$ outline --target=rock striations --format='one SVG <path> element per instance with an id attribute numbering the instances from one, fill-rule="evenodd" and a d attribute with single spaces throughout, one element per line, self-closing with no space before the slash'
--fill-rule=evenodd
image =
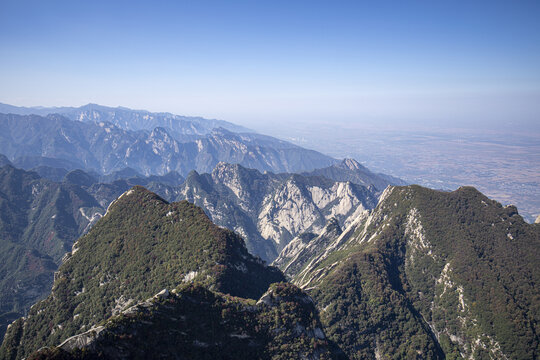
<path id="1" fill-rule="evenodd" d="M 349 182 L 339 182 L 316 176 L 306 176 L 294 174 L 285 174 L 261 173 L 256 170 L 247 169 L 239 165 L 219 163 L 210 174 L 191 173 L 176 196 L 176 200 L 185 199 L 202 207 L 216 224 L 232 229 L 244 237 L 249 251 L 268 261 L 274 260 L 282 249 L 296 236 L 306 232 L 320 232 L 331 218 L 335 218 L 339 226 L 347 226 L 357 216 L 376 205 L 378 192 L 373 187 L 367 187 Z"/>

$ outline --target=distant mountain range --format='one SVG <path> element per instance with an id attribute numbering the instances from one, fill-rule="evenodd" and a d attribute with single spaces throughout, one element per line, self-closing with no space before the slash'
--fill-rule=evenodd
<path id="1" fill-rule="evenodd" d="M 89 104 L 79 107 L 21 107 L 0 103 L 0 113 L 24 115 L 35 115 L 46 116 L 50 114 L 59 114 L 73 121 L 90 122 L 107 122 L 112 124 L 119 128 L 127 130 L 152 130 L 158 127 L 166 128 L 169 133 L 180 138 L 184 137 L 189 138 L 193 136 L 207 135 L 214 129 L 219 128 L 223 128 L 232 132 L 243 133 L 254 133 L 250 129 L 222 120 L 207 119 L 199 117 L 192 117 L 175 115 L 170 113 L 158 113 L 141 110 L 134 110 L 123 107 L 108 107 L 95 104 Z"/>
<path id="2" fill-rule="evenodd" d="M 98 123 L 74 121 L 59 115 L 47 115 L 49 116 L 0 114 L 0 152 L 16 163 L 20 162 L 37 166 L 41 163 L 50 163 L 53 159 L 69 169 L 80 168 L 106 174 L 129 167 L 144 175 L 162 175 L 174 170 L 184 176 L 194 169 L 201 172 L 209 172 L 220 161 L 235 163 L 262 171 L 285 172 L 305 171 L 334 164 L 336 160 L 322 154 L 293 145 L 277 139 L 256 134 L 244 134 L 234 133 L 222 128 L 214 129 L 207 134 L 186 142 L 175 139 L 165 128 L 159 127 L 150 130 L 126 130 L 105 122 Z"/>
<path id="3" fill-rule="evenodd" d="M 155 113 L 118 107 L 114 108 L 91 104 L 76 108 L 72 107 L 45 108 L 41 107 L 29 108 L 0 104 L 0 128 L 2 132 L 0 152 L 14 160 L 40 162 L 39 158 L 55 159 L 64 162 L 64 167 L 90 169 L 103 173 L 130 167 L 145 175 L 154 174 L 160 175 L 174 170 L 185 176 L 191 170 L 208 173 L 220 161 L 239 164 L 262 171 L 285 172 L 306 171 L 327 166 L 335 162 L 332 158 L 272 137 L 257 134 L 248 129 L 225 121 L 175 115 L 168 113 Z"/>

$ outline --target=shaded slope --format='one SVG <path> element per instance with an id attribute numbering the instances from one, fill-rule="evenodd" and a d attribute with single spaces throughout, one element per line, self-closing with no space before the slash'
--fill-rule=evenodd
<path id="1" fill-rule="evenodd" d="M 326 340 L 313 302 L 307 295 L 291 284 L 279 283 L 273 285 L 259 302 L 229 296 L 214 292 L 195 284 L 186 284 L 170 293 L 165 290 L 152 298 L 131 307 L 92 330 L 64 341 L 58 348 L 44 349 L 29 358 L 66 359 L 141 359 L 156 358 L 189 359 L 329 359 L 343 358 L 337 348 Z"/>
<path id="2" fill-rule="evenodd" d="M 41 178 L 35 173 L 16 169 L 8 165 L 0 169 L 0 334 L 3 335 L 6 326 L 16 318 L 22 316 L 30 306 L 49 292 L 53 279 L 53 274 L 65 253 L 77 238 L 100 216 L 101 208 L 88 193 L 78 186 L 55 183 Z"/>

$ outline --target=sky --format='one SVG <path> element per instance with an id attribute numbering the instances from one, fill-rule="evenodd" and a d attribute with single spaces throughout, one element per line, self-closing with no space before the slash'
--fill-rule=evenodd
<path id="1" fill-rule="evenodd" d="M 255 128 L 257 124 L 316 123 L 361 123 L 408 126 L 448 126 L 519 127 L 540 130 L 540 0 L 479 1 L 462 0 L 420 1 L 107 1 L 50 1 L 0 0 L 0 102 L 23 106 L 76 106 L 92 103 L 223 119 Z"/>

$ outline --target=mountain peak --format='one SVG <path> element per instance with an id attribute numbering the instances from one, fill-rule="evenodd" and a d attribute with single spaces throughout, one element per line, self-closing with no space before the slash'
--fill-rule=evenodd
<path id="1" fill-rule="evenodd" d="M 241 179 L 245 176 L 255 175 L 253 176 L 260 176 L 261 174 L 258 170 L 254 169 L 250 169 L 236 163 L 234 164 L 223 162 L 219 162 L 215 167 L 212 172 L 212 178 L 219 179 L 223 181 L 226 179 L 230 180 L 233 178 Z"/>
<path id="2" fill-rule="evenodd" d="M 166 139 L 171 138 L 171 137 L 168 131 L 163 127 L 155 127 L 152 131 L 150 136 L 153 138 L 159 138 Z"/>
<path id="3" fill-rule="evenodd" d="M 140 186 L 134 186 L 117 199 L 109 208 L 107 214 L 96 223 L 89 232 L 77 241 L 56 274 L 52 294 L 45 300 L 34 306 L 24 320 L 26 329 L 42 329 L 50 325 L 54 332 L 47 331 L 39 340 L 28 330 L 20 341 L 26 355 L 43 345 L 54 345 L 120 311 L 133 302 L 142 301 L 164 289 L 174 289 L 185 283 L 196 282 L 214 291 L 255 300 L 263 294 L 271 283 L 285 281 L 284 277 L 277 269 L 266 266 L 261 260 L 249 255 L 242 239 L 233 232 L 214 225 L 200 208 L 186 201 L 168 203 L 157 195 Z"/>
<path id="4" fill-rule="evenodd" d="M 137 185 L 126 191 L 110 204 L 107 210 L 107 215 L 112 212 L 116 212 L 118 211 L 122 212 L 126 211 L 132 211 L 139 207 L 144 207 L 149 206 L 153 203 L 157 203 L 168 204 L 168 202 L 163 199 L 156 194 L 139 185 Z"/>
<path id="5" fill-rule="evenodd" d="M 352 158 L 345 158 L 340 164 L 340 165 L 342 168 L 346 168 L 354 171 L 355 170 L 362 170 L 367 169 L 356 160 Z"/>

